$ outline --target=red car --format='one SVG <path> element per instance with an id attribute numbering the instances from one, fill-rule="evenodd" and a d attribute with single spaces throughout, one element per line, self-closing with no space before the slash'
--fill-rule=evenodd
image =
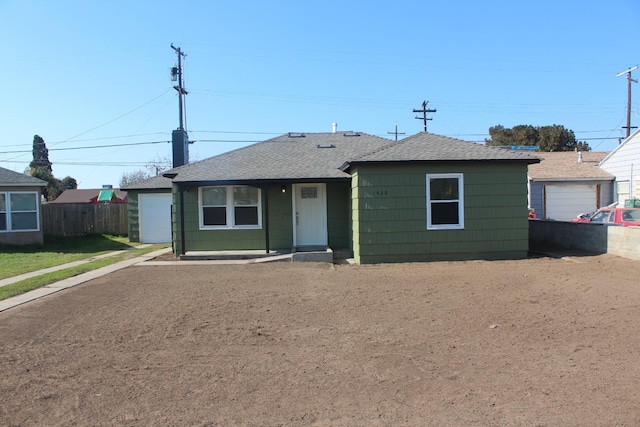
<path id="1" fill-rule="evenodd" d="M 608 225 L 636 226 L 640 226 L 640 208 L 604 208 L 588 214 L 583 214 L 572 220 L 572 222 L 589 223 L 598 223 Z"/>

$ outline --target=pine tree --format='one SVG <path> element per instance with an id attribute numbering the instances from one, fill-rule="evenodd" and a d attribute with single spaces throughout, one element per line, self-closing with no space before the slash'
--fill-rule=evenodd
<path id="1" fill-rule="evenodd" d="M 33 144 L 33 159 L 29 166 L 32 169 L 40 169 L 44 168 L 51 172 L 52 172 L 52 165 L 49 160 L 48 153 L 45 142 L 39 135 L 34 135 Z"/>
<path id="2" fill-rule="evenodd" d="M 69 176 L 65 177 L 62 181 L 54 177 L 52 170 L 52 164 L 48 157 L 48 150 L 44 141 L 39 135 L 34 135 L 33 146 L 33 159 L 29 165 L 27 173 L 31 176 L 41 179 L 47 182 L 47 187 L 42 189 L 42 193 L 48 202 L 54 200 L 65 190 L 77 188 L 77 183 L 75 179 Z"/>

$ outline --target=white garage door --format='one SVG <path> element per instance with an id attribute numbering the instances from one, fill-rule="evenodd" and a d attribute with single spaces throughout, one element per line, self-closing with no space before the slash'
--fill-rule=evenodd
<path id="1" fill-rule="evenodd" d="M 595 183 L 594 185 L 545 185 L 546 218 L 561 221 L 569 221 L 582 213 L 590 212 L 597 209 L 597 191 Z"/>
<path id="2" fill-rule="evenodd" d="M 139 194 L 139 213 L 140 241 L 143 243 L 169 243 L 172 241 L 171 228 L 171 193 L 164 193 L 162 194 Z"/>

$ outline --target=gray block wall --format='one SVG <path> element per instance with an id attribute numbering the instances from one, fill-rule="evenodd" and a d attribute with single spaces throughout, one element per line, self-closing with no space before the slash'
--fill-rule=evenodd
<path id="1" fill-rule="evenodd" d="M 531 248 L 543 248 L 547 246 L 554 246 L 562 248 L 583 250 L 600 253 L 607 253 L 635 260 L 640 260 L 640 227 L 607 226 L 599 224 L 575 223 L 558 221 L 536 220 L 529 220 L 529 239 Z"/>

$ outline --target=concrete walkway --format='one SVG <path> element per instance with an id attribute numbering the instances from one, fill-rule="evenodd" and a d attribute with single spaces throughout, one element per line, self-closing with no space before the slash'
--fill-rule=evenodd
<path id="1" fill-rule="evenodd" d="M 150 260 L 161 255 L 171 252 L 171 248 L 169 247 L 115 263 L 104 267 L 62 280 L 22 294 L 0 301 L 0 312 L 7 310 L 14 307 L 80 284 L 121 269 Z M 33 277 L 48 273 L 83 264 L 100 259 L 117 255 L 131 250 L 124 251 L 116 251 L 83 260 L 73 262 L 28 273 L 14 277 L 0 280 L 0 286 L 3 286 Z M 144 244 L 136 248 L 142 248 L 146 247 Z"/>

